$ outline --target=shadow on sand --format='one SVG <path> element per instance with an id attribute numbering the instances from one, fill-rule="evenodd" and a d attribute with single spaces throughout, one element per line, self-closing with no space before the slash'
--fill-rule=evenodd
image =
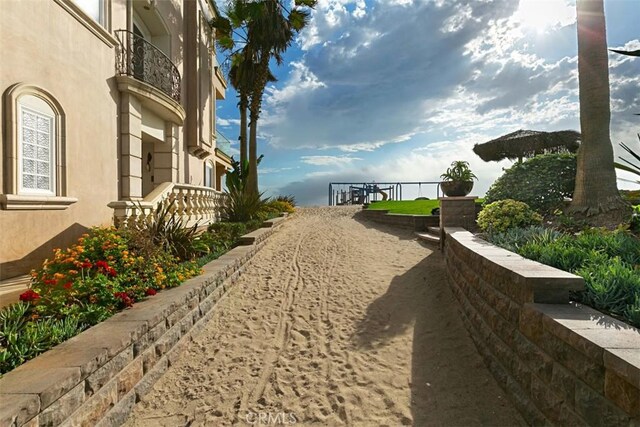
<path id="1" fill-rule="evenodd" d="M 370 349 L 385 345 L 395 336 L 413 327 L 412 369 L 411 378 L 411 410 L 414 426 L 439 425 L 457 426 L 464 425 L 525 425 L 485 366 L 459 317 L 457 302 L 449 289 L 443 255 L 435 250 L 404 274 L 393 279 L 385 294 L 377 299 L 368 307 L 365 317 L 357 326 L 354 342 L 359 348 Z"/>

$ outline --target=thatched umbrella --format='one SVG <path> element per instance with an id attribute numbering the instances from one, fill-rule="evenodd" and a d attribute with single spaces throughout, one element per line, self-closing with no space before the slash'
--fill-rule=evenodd
<path id="1" fill-rule="evenodd" d="M 485 161 L 499 161 L 507 158 L 511 160 L 517 159 L 521 162 L 523 157 L 531 157 L 538 154 L 562 152 L 577 152 L 580 142 L 580 133 L 575 131 L 569 130 L 549 132 L 526 130 L 519 130 L 484 143 L 475 145 L 473 151 Z"/>

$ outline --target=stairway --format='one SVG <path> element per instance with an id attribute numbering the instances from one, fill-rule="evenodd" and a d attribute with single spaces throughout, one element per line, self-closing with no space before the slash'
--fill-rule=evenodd
<path id="1" fill-rule="evenodd" d="M 427 226 L 425 231 L 416 231 L 415 234 L 419 240 L 421 240 L 427 243 L 438 245 L 440 244 L 440 227 Z"/>
<path id="2" fill-rule="evenodd" d="M 11 278 L 0 281 L 0 308 L 4 307 L 18 301 L 19 299 L 19 295 L 25 291 L 30 283 L 31 277 L 27 275 L 20 276 Z"/>

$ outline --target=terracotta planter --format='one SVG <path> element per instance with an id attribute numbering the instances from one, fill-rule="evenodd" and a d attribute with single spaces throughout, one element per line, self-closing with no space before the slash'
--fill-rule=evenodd
<path id="1" fill-rule="evenodd" d="M 442 181 L 441 184 L 441 188 L 445 196 L 452 197 L 456 197 L 467 196 L 471 191 L 473 187 L 474 183 L 473 181 Z"/>

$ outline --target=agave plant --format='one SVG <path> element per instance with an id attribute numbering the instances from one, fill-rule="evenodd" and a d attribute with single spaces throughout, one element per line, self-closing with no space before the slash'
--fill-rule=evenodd
<path id="1" fill-rule="evenodd" d="M 633 162 L 619 156 L 619 159 L 626 164 L 618 162 L 614 162 L 615 167 L 620 170 L 626 171 L 634 174 L 640 176 L 640 155 L 640 151 L 637 152 L 625 144 L 623 143 L 618 144 L 630 155 L 638 161 L 639 163 Z M 640 142 L 640 134 L 638 134 L 638 138 Z M 636 183 L 640 184 L 640 179 Z"/>
<path id="2" fill-rule="evenodd" d="M 174 256 L 182 260 L 188 260 L 207 252 L 206 248 L 200 247 L 197 241 L 199 222 L 189 227 L 177 213 L 175 207 L 175 200 L 166 205 L 159 204 L 151 218 L 141 221 L 135 225 L 134 230 L 145 236 L 155 245 L 162 248 Z"/>

